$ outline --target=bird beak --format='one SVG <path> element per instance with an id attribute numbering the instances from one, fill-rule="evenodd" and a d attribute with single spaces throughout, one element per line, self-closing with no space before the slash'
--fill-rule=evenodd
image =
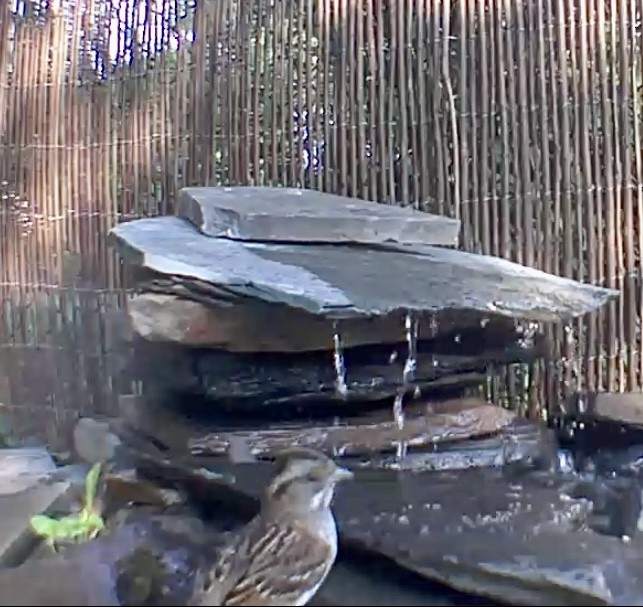
<path id="1" fill-rule="evenodd" d="M 346 468 L 340 466 L 336 466 L 333 475 L 334 480 L 338 482 L 341 481 L 353 479 L 354 475 L 352 471 Z"/>

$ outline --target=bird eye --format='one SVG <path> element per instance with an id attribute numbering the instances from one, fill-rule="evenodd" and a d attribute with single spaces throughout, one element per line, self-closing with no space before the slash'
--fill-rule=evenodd
<path id="1" fill-rule="evenodd" d="M 311 482 L 321 482 L 325 479 L 325 475 L 321 469 L 317 468 L 312 468 L 306 476 L 307 480 Z"/>

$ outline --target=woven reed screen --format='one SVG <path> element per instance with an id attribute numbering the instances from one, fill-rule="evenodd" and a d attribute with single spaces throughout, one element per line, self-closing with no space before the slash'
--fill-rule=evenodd
<path id="1" fill-rule="evenodd" d="M 578 388 L 621 390 L 638 389 L 642 383 L 640 268 L 642 204 L 641 164 L 642 0 L 200 0 L 66 0 L 48 1 L 10 0 L 0 10 L 0 406 L 18 416 L 25 432 L 85 411 L 108 411 L 119 393 L 132 391 L 122 350 L 124 285 L 121 270 L 104 237 L 114 222 L 171 211 L 177 189 L 188 184 L 266 184 L 297 185 L 419 208 L 463 219 L 462 245 L 468 250 L 499 255 L 555 273 L 621 289 L 624 296 L 605 311 L 553 332 L 557 355 L 538 377 L 538 404 L 557 404 L 560 396 Z"/>

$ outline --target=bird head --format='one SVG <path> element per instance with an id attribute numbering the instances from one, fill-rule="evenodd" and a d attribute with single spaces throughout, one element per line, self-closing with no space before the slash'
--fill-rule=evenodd
<path id="1" fill-rule="evenodd" d="M 298 448 L 282 451 L 277 456 L 277 473 L 267 488 L 266 497 L 271 504 L 279 504 L 282 508 L 297 510 L 321 510 L 329 507 L 332 501 L 336 483 L 353 478 L 353 473 L 349 470 L 338 465 L 331 459 L 322 453 L 312 449 Z"/>

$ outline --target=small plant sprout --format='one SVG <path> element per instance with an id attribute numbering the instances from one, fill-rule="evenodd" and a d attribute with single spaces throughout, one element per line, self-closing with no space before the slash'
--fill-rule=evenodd
<path id="1" fill-rule="evenodd" d="M 84 501 L 82 509 L 77 513 L 72 514 L 59 518 L 55 518 L 41 514 L 33 516 L 30 520 L 30 524 L 35 534 L 43 538 L 46 543 L 55 551 L 57 543 L 68 542 L 79 542 L 88 541 L 95 538 L 105 527 L 96 498 L 101 469 L 101 463 L 95 463 L 86 476 Z"/>

